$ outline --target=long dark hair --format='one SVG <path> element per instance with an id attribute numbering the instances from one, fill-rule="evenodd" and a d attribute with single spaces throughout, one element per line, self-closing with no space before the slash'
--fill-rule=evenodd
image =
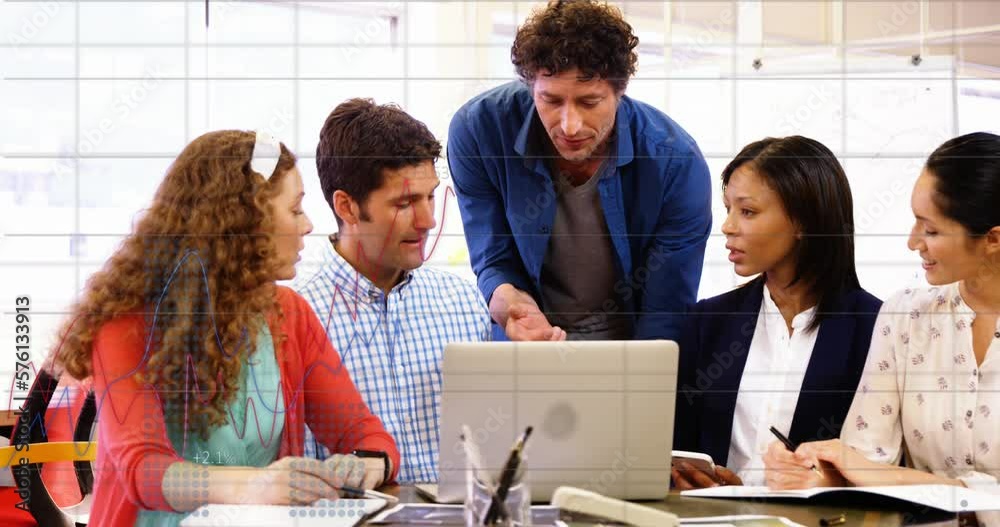
<path id="1" fill-rule="evenodd" d="M 855 266 L 853 214 L 853 201 L 849 183 L 841 165 L 833 153 L 820 142 L 801 136 L 791 136 L 783 138 L 768 138 L 747 144 L 722 173 L 723 189 L 728 184 L 733 173 L 742 166 L 750 164 L 757 175 L 777 193 L 789 217 L 801 229 L 802 235 L 795 248 L 797 259 L 794 277 L 791 284 L 802 282 L 808 285 L 810 292 L 817 300 L 817 310 L 807 329 L 812 330 L 817 328 L 840 294 L 860 288 Z"/>

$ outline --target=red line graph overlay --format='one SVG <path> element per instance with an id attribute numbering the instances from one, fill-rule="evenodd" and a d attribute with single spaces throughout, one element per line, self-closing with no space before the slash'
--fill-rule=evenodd
<path id="1" fill-rule="evenodd" d="M 246 418 L 240 423 L 230 406 L 228 424 L 233 427 L 236 436 L 242 439 L 249 432 L 247 428 L 252 414 L 256 427 L 256 432 L 262 446 L 268 447 L 275 438 L 274 433 L 280 412 L 272 411 L 277 407 L 279 395 L 286 391 L 282 380 L 269 405 L 271 426 L 266 433 L 261 425 L 259 411 L 253 395 L 246 396 Z M 187 429 L 190 423 L 187 408 L 192 396 L 197 404 L 205 404 L 215 396 L 216 389 L 207 389 L 198 382 L 195 357 L 187 352 L 184 366 L 185 406 L 183 421 L 185 430 L 183 452 L 187 447 Z M 92 387 L 92 379 L 56 388 L 54 392 L 47 395 L 50 410 L 66 408 L 65 412 L 50 413 L 50 417 L 66 419 L 65 428 L 75 433 L 76 424 L 70 408 L 74 390 L 89 391 Z M 321 345 L 320 339 L 327 340 L 338 296 L 354 324 L 358 321 L 359 296 L 347 294 L 335 285 L 333 301 L 321 324 L 322 332 L 312 332 L 306 345 L 310 347 Z M 97 399 L 97 420 L 102 416 L 107 397 L 116 384 L 134 378 L 148 362 L 152 349 L 152 337 L 146 334 L 143 355 L 136 366 L 108 382 L 106 392 Z M 178 270 L 192 257 L 200 268 L 204 294 L 209 295 L 207 271 L 204 262 L 195 251 L 187 251 L 179 258 L 159 297 L 153 312 L 153 328 L 159 315 L 160 306 Z M 306 381 L 317 367 L 324 367 L 332 376 L 345 372 L 342 359 L 336 367 L 324 363 L 307 366 L 302 379 L 285 396 L 289 406 L 283 411 L 295 411 L 299 393 L 304 392 Z M 385 259 L 385 247 L 398 226 L 400 212 L 397 208 L 382 248 L 372 261 L 358 245 L 362 268 L 357 271 L 354 294 L 360 287 L 360 278 L 364 270 L 373 271 L 375 266 Z M 428 235 L 431 245 L 421 261 L 428 262 L 437 250 L 446 222 L 449 199 L 458 197 L 450 186 L 445 186 L 437 232 Z M 110 402 L 112 416 L 119 425 L 125 423 L 125 417 L 133 408 L 141 394 L 137 393 L 122 407 L 114 401 Z M 221 351 L 228 359 L 237 356 L 242 342 L 232 351 L 226 350 L 221 342 L 213 311 L 209 309 L 211 327 Z M 28 426 L 29 430 L 39 427 L 46 436 L 44 415 L 34 415 Z M 163 408 L 163 400 L 157 386 L 146 386 L 158 404 Z M 8 405 L 8 416 L 15 413 L 12 407 L 14 382 L 12 377 Z M 106 371 L 99 354 L 94 353 L 95 369 Z M 65 342 L 64 334 L 54 353 L 59 354 Z M 217 372 L 216 386 L 222 384 L 222 370 Z M 409 193 L 410 181 L 404 181 L 403 194 Z M 381 319 L 367 341 L 374 337 L 382 323 Z M 83 315 L 77 315 L 68 328 L 75 326 Z M 87 453 L 93 438 L 92 433 L 87 447 L 78 454 Z M 38 368 L 32 361 L 29 366 L 36 375 Z M 243 343 L 250 336 L 245 328 Z M 10 463 L 9 459 L 0 461 L 6 465 Z M 212 300 L 209 296 L 208 301 L 210 307 Z"/>

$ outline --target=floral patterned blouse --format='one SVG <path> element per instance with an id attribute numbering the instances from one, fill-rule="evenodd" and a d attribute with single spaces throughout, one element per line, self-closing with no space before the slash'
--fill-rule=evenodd
<path id="1" fill-rule="evenodd" d="M 981 365 L 977 365 L 972 344 L 972 323 L 976 314 L 964 303 L 957 282 L 946 286 L 904 290 L 886 301 L 878 316 L 865 370 L 842 431 L 841 439 L 872 461 L 896 464 L 905 451 L 907 466 L 946 477 L 961 479 L 968 487 L 1000 495 L 998 480 L 1000 476 L 1000 327 L 994 329 L 995 335 Z"/>

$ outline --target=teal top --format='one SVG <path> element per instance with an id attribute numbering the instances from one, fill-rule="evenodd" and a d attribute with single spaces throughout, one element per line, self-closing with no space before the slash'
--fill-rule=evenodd
<path id="1" fill-rule="evenodd" d="M 228 407 L 229 416 L 226 423 L 212 431 L 207 440 L 202 440 L 198 434 L 186 434 L 182 427 L 171 423 L 167 425 L 168 436 L 174 448 L 182 458 L 190 462 L 211 465 L 265 467 L 277 459 L 284 425 L 285 404 L 280 389 L 280 371 L 277 363 L 273 341 L 267 325 L 263 324 L 257 338 L 256 352 L 247 361 L 241 371 L 238 391 L 236 396 Z M 140 510 L 135 523 L 135 527 L 176 527 L 190 513 L 178 513 Z M 248 415 L 248 406 L 253 406 L 255 414 Z"/>

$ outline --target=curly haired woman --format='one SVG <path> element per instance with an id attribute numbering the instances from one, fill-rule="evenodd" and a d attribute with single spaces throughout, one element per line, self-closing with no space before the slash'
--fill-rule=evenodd
<path id="1" fill-rule="evenodd" d="M 363 402 L 314 312 L 300 296 L 275 282 L 293 278 L 304 238 L 313 228 L 302 209 L 303 185 L 294 154 L 269 136 L 240 130 L 207 133 L 189 144 L 169 168 L 148 209 L 108 263 L 92 277 L 61 332 L 62 341 L 46 368 L 78 379 L 91 378 L 99 410 L 99 436 L 91 524 L 103 526 L 177 525 L 188 512 L 208 503 L 306 504 L 321 498 L 336 499 L 339 486 L 372 488 L 394 478 L 399 456 L 395 442 Z M 336 455 L 323 462 L 301 457 L 304 423 Z M 356 450 L 385 453 L 381 459 L 350 455 Z"/>

